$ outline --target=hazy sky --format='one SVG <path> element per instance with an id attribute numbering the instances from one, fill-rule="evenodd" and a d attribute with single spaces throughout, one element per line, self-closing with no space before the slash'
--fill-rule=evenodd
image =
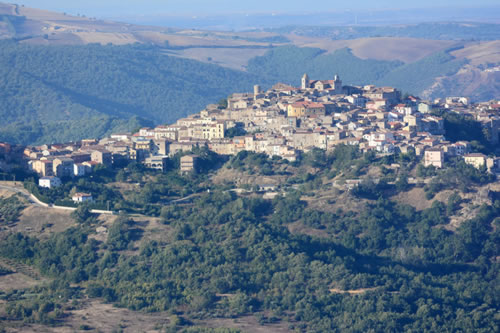
<path id="1" fill-rule="evenodd" d="M 213 14 L 237 12 L 319 12 L 352 9 L 357 10 L 365 8 L 370 9 L 385 9 L 394 8 L 401 9 L 431 7 L 469 7 L 498 6 L 498 0 L 422 0 L 416 1 L 394 0 L 349 0 L 345 1 L 331 0 L 317 0 L 313 1 L 295 0 L 248 0 L 244 1 L 232 0 L 84 0 L 18 0 L 16 3 L 32 7 L 74 14 L 78 13 L 93 16 L 100 17 L 126 15 L 147 15 L 158 14 L 187 15 Z M 15 2 L 10 0 L 2 0 L 8 2 Z"/>

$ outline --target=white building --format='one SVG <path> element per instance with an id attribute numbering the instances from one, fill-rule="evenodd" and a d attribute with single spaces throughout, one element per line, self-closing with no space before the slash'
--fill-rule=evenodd
<path id="1" fill-rule="evenodd" d="M 83 193 L 76 193 L 72 196 L 72 200 L 76 203 L 80 203 L 84 202 L 93 201 L 92 195 L 91 194 Z"/>
<path id="2" fill-rule="evenodd" d="M 58 177 L 52 176 L 47 176 L 39 179 L 39 186 L 41 187 L 50 188 L 57 187 L 61 185 L 61 181 Z"/>
<path id="3" fill-rule="evenodd" d="M 113 139 L 120 141 L 130 141 L 130 134 L 124 133 L 126 134 L 117 133 L 119 134 L 113 134 L 110 136 L 112 140 Z"/>

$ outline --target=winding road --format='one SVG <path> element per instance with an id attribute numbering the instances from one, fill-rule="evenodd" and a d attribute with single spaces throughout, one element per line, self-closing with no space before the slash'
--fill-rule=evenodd
<path id="1" fill-rule="evenodd" d="M 45 203 L 41 201 L 28 191 L 21 187 L 12 185 L 11 182 L 0 181 L 0 189 L 2 189 L 10 191 L 15 192 L 23 196 L 32 204 L 39 207 L 43 207 L 53 209 L 64 210 L 69 211 L 67 210 L 73 211 L 77 209 L 73 207 L 63 207 Z M 197 193 L 193 193 L 185 197 L 168 202 L 166 205 L 168 205 L 182 202 L 201 195 L 199 192 Z M 113 215 L 117 213 L 111 211 L 101 210 L 97 210 L 93 209 L 95 210 L 91 210 L 91 213 Z M 135 215 L 141 215 L 140 213 Z"/>
<path id="2" fill-rule="evenodd" d="M 33 204 L 37 206 L 44 207 L 51 207 L 47 204 L 42 202 L 37 198 L 26 190 L 25 189 L 9 185 L 7 185 L 3 182 L 0 182 L 0 189 L 2 189 L 18 193 L 25 197 Z"/>
<path id="3" fill-rule="evenodd" d="M 58 206 L 50 204 L 47 204 L 41 201 L 32 194 L 27 191 L 26 189 L 10 185 L 9 183 L 4 182 L 0 182 L 0 189 L 2 189 L 10 191 L 15 192 L 23 196 L 32 204 L 39 207 L 43 207 L 53 209 L 71 211 L 77 210 L 73 207 L 66 207 Z M 91 213 L 112 215 L 115 214 L 113 211 L 100 210 L 91 210 Z"/>

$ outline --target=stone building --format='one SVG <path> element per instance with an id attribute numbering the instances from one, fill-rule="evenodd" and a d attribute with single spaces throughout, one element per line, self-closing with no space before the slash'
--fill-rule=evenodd
<path id="1" fill-rule="evenodd" d="M 112 164 L 112 153 L 106 150 L 93 150 L 91 154 L 91 161 L 93 161 L 97 162 L 101 164 L 108 165 L 108 166 Z"/>
<path id="2" fill-rule="evenodd" d="M 464 155 L 464 159 L 465 163 L 473 165 L 475 168 L 479 168 L 484 165 L 486 164 L 487 156 L 483 154 L 479 153 L 470 153 L 472 154 L 468 154 Z"/>
<path id="3" fill-rule="evenodd" d="M 58 157 L 53 160 L 53 174 L 58 177 L 72 177 L 74 174 L 74 162 L 71 158 L 63 157 Z"/>
<path id="4" fill-rule="evenodd" d="M 182 174 L 192 172 L 196 172 L 199 156 L 195 155 L 186 155 L 180 158 L 180 171 Z"/>
<path id="5" fill-rule="evenodd" d="M 424 166 L 427 167 L 431 165 L 432 165 L 437 168 L 442 168 L 443 166 L 444 159 L 444 155 L 443 151 L 439 148 L 429 148 L 431 149 L 426 149 L 424 155 Z"/>

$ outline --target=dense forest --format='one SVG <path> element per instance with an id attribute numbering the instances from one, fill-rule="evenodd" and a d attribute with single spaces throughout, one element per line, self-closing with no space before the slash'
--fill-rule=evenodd
<path id="1" fill-rule="evenodd" d="M 138 311 L 168 311 L 174 319 L 168 329 L 174 331 L 188 324 L 189 320 L 255 314 L 261 323 L 285 322 L 291 330 L 312 332 L 407 331 L 419 332 L 452 331 L 494 332 L 497 328 L 499 303 L 498 264 L 495 259 L 500 253 L 500 194 L 492 192 L 490 203 L 477 207 L 476 213 L 455 229 L 448 228 L 449 221 L 459 211 L 462 195 L 494 180 L 486 171 L 476 169 L 459 161 L 450 161 L 444 170 L 419 166 L 413 154 L 405 154 L 378 158 L 373 154 L 361 154 L 356 147 L 341 146 L 329 153 L 318 149 L 304 155 L 295 163 L 243 151 L 221 165 L 215 156 L 205 156 L 205 168 L 201 175 L 167 176 L 131 165 L 122 171 L 103 170 L 100 176 L 127 183 L 140 183 L 145 192 L 138 193 L 137 199 L 161 207 L 144 213 L 159 216 L 166 229 L 164 238 L 144 239 L 142 226 L 125 213 L 118 216 L 110 227 L 106 241 L 98 241 L 93 237 L 98 220 L 83 205 L 72 216 L 78 221 L 74 227 L 43 240 L 14 233 L 0 243 L 0 256 L 35 266 L 54 282 L 26 291 L 13 291 L 0 295 L 7 303 L 7 318 L 56 325 L 62 320 L 69 303 L 78 305 L 78 300 L 86 296 Z M 222 168 L 246 173 L 283 174 L 292 173 L 286 183 L 286 194 L 267 201 L 255 195 L 237 195 L 223 184 L 215 185 L 209 181 L 207 171 Z M 351 198 L 358 201 L 358 210 L 340 209 L 335 210 L 312 208 L 305 198 L 325 189 L 325 180 L 366 176 L 369 168 L 379 168 L 385 177 L 377 183 L 366 180 L 353 189 Z M 429 198 L 446 188 L 459 189 L 445 203 L 435 200 L 431 207 L 421 210 L 390 199 L 388 193 L 402 193 L 415 186 L 408 184 L 406 172 L 416 167 L 418 178 L 433 179 L 425 188 Z M 183 187 L 197 194 L 191 202 L 167 204 L 163 198 Z M 320 232 L 320 237 L 291 231 L 290 226 L 298 223 Z M 401 171 L 396 173 L 384 167 L 394 163 L 401 164 Z M 92 179 L 75 185 L 91 188 Z M 94 181 L 102 184 L 103 178 Z"/>
<path id="2" fill-rule="evenodd" d="M 456 59 L 446 51 L 442 51 L 431 55 L 415 62 L 398 67 L 376 82 L 377 85 L 397 87 L 402 90 L 414 94 L 419 94 L 432 85 L 436 78 L 444 76 L 450 76 L 458 72 L 461 67 L 468 62 L 463 59 Z"/>
<path id="3" fill-rule="evenodd" d="M 390 86 L 395 87 L 403 91 L 417 95 L 427 88 L 429 88 L 437 77 L 455 74 L 466 62 L 465 60 L 458 60 L 445 51 L 435 53 L 416 62 L 407 64 L 397 61 L 385 61 L 369 59 L 364 60 L 357 57 L 347 48 L 338 50 L 330 54 L 326 54 L 324 50 L 312 48 L 300 48 L 293 46 L 284 46 L 269 51 L 263 56 L 251 59 L 248 66 L 249 71 L 263 77 L 276 78 L 299 86 L 303 73 L 307 73 L 311 78 L 324 79 L 332 79 L 335 73 L 340 76 L 344 84 L 358 85 L 373 84 L 381 86 Z"/>
<path id="4" fill-rule="evenodd" d="M 339 75 L 345 84 L 370 84 L 382 78 L 394 69 L 402 65 L 402 62 L 394 61 L 362 60 L 353 55 L 349 49 L 344 49 L 338 50 L 330 54 L 326 54 L 324 50 L 313 48 L 301 48 L 293 46 L 282 46 L 269 51 L 263 56 L 251 59 L 248 65 L 248 71 L 256 74 L 262 77 L 275 78 L 281 81 L 296 85 L 300 85 L 300 79 L 305 72 L 313 79 L 332 79 L 335 74 Z"/>
<path id="5" fill-rule="evenodd" d="M 15 195 L 7 198 L 0 198 L 0 223 L 3 224 L 13 223 L 16 222 L 21 212 L 26 206 L 19 197 Z"/>
<path id="6" fill-rule="evenodd" d="M 0 113 L 4 121 L 0 129 L 0 140 L 21 143 L 43 143 L 90 137 L 100 137 L 111 132 L 130 130 L 142 125 L 171 122 L 179 118 L 199 111 L 207 105 L 238 91 L 251 91 L 253 84 L 264 83 L 254 75 L 199 62 L 165 55 L 159 48 L 140 45 L 116 46 L 87 45 L 83 46 L 32 46 L 4 39 L 0 44 L 0 71 L 2 78 L 0 85 Z"/>

